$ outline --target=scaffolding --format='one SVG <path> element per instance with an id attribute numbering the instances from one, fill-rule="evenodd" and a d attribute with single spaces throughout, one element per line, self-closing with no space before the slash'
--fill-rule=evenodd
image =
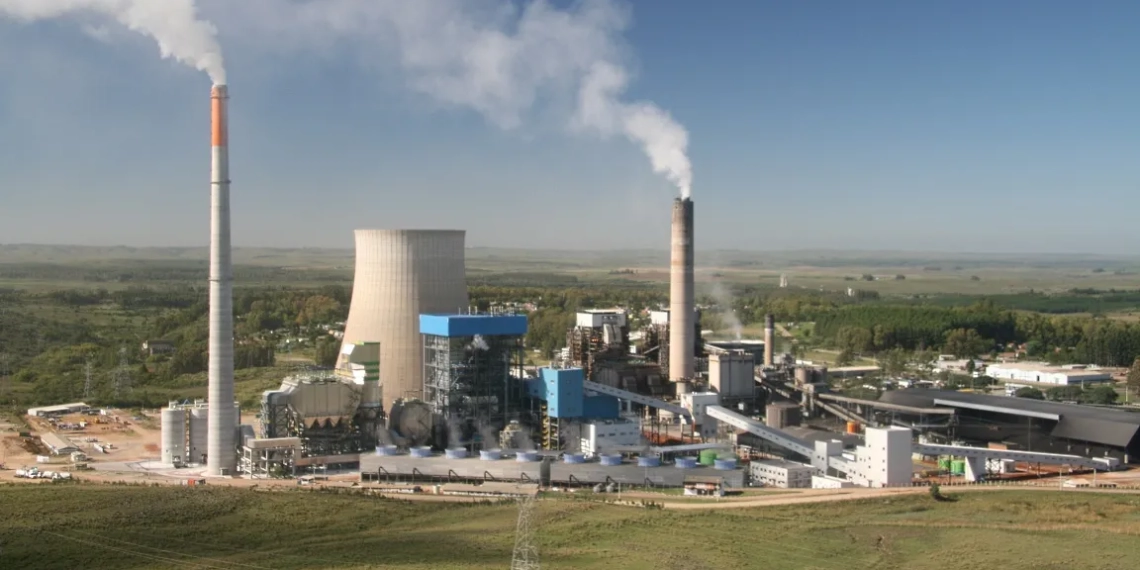
<path id="1" fill-rule="evenodd" d="M 629 358 L 630 351 L 629 328 L 625 325 L 606 324 L 598 327 L 576 326 L 568 331 L 567 342 L 570 366 L 583 368 L 587 379 L 593 379 L 599 365 L 606 362 L 620 361 Z"/>
<path id="2" fill-rule="evenodd" d="M 424 334 L 424 401 L 430 405 L 440 427 L 435 439 L 438 447 L 470 447 L 474 450 L 496 446 L 499 432 L 512 420 L 518 420 L 522 417 L 525 386 L 522 380 L 524 359 L 523 337 L 518 335 L 482 335 L 450 337 Z"/>

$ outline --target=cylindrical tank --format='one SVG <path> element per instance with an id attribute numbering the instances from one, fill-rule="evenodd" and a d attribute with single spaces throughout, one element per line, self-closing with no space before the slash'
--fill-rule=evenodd
<path id="1" fill-rule="evenodd" d="M 480 459 L 487 461 L 493 461 L 501 459 L 502 451 L 499 449 L 491 449 L 487 450 L 480 450 Z"/>
<path id="2" fill-rule="evenodd" d="M 423 389 L 423 354 L 418 315 L 428 313 L 451 314 L 469 306 L 465 270 L 465 232 L 457 230 L 357 230 L 355 234 L 356 256 L 352 298 L 343 343 L 380 342 L 379 376 L 383 384 L 383 407 L 389 410 L 395 399 L 418 395 Z"/>
<path id="3" fill-rule="evenodd" d="M 622 455 L 601 455 L 599 459 L 600 459 L 600 464 L 604 466 L 618 466 L 622 465 Z"/>
<path id="4" fill-rule="evenodd" d="M 719 470 L 732 470 L 736 468 L 737 464 L 737 460 L 735 458 L 727 459 L 716 459 L 714 462 L 714 469 Z"/>
<path id="5" fill-rule="evenodd" d="M 965 460 L 959 459 L 955 459 L 951 461 L 951 474 L 956 475 L 963 475 L 965 472 Z"/>
<path id="6" fill-rule="evenodd" d="M 705 466 L 709 466 L 713 465 L 717 457 L 717 450 L 705 449 L 707 450 L 702 450 L 699 454 L 699 463 Z"/>
<path id="7" fill-rule="evenodd" d="M 186 412 L 182 409 L 165 408 L 161 410 L 160 416 L 161 434 L 161 462 L 165 464 L 184 463 L 188 461 L 186 454 Z"/>
<path id="8" fill-rule="evenodd" d="M 451 459 L 463 459 L 468 457 L 468 451 L 464 448 L 453 448 L 445 450 L 445 454 L 446 458 Z"/>
<path id="9" fill-rule="evenodd" d="M 563 459 L 564 463 L 571 464 L 580 464 L 585 463 L 584 455 L 580 454 L 571 453 L 563 454 Z"/>
<path id="10" fill-rule="evenodd" d="M 682 469 L 689 469 L 697 467 L 698 463 L 697 458 L 691 457 L 678 457 L 675 461 L 675 467 Z"/>
<path id="11" fill-rule="evenodd" d="M 661 461 L 659 457 L 653 456 L 640 456 L 637 461 L 639 467 L 658 467 L 661 465 Z"/>
<path id="12" fill-rule="evenodd" d="M 859 423 L 854 421 L 848 421 L 846 425 L 847 433 L 850 434 L 855 434 L 859 433 Z"/>
<path id="13" fill-rule="evenodd" d="M 427 446 L 412 447 L 410 451 L 411 456 L 418 458 L 429 458 L 433 456 L 432 452 L 431 447 Z"/>
<path id="14" fill-rule="evenodd" d="M 199 464 L 203 463 L 202 458 L 208 454 L 208 440 L 209 412 L 207 407 L 197 407 L 189 410 L 189 437 L 190 447 L 187 451 L 187 458 L 184 460 L 188 463 Z"/>
<path id="15" fill-rule="evenodd" d="M 531 462 L 538 461 L 539 458 L 537 452 L 531 451 L 519 451 L 516 455 L 516 462 Z"/>
<path id="16" fill-rule="evenodd" d="M 796 385 L 800 386 L 811 383 L 812 377 L 812 372 L 810 368 L 804 367 L 797 367 L 794 373 L 794 377 Z"/>
<path id="17" fill-rule="evenodd" d="M 380 456 L 394 456 L 398 454 L 398 447 L 395 445 L 381 445 L 376 447 L 376 454 Z"/>

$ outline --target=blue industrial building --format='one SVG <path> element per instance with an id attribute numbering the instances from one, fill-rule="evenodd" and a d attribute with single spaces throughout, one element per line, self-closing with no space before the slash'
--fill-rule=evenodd
<path id="1" fill-rule="evenodd" d="M 544 401 L 546 405 L 546 413 L 550 418 L 565 419 L 614 419 L 620 417 L 620 402 L 616 397 L 605 395 L 589 395 L 584 390 L 585 372 L 583 368 L 569 368 L 563 369 L 541 368 L 539 378 L 528 380 L 528 393 L 531 397 Z"/>
<path id="2" fill-rule="evenodd" d="M 477 335 L 488 336 L 525 336 L 528 329 L 528 323 L 526 315 L 490 315 L 468 314 L 455 315 L 421 314 L 419 320 L 421 334 L 450 338 L 459 337 L 473 337 Z"/>

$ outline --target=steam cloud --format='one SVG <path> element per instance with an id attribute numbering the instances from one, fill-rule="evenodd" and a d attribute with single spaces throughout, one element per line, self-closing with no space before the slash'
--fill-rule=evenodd
<path id="1" fill-rule="evenodd" d="M 731 292 L 725 288 L 723 284 L 718 281 L 714 281 L 710 293 L 716 302 L 721 308 L 720 314 L 725 320 L 727 325 L 732 329 L 737 341 L 742 340 L 743 325 L 737 316 L 733 305 L 733 298 Z"/>
<path id="2" fill-rule="evenodd" d="M 395 62 L 408 79 L 410 88 L 443 104 L 476 110 L 494 125 L 504 129 L 518 128 L 543 100 L 571 108 L 565 127 L 571 132 L 605 137 L 624 136 L 640 145 L 650 159 L 653 169 L 676 185 L 684 198 L 690 195 L 693 171 L 687 154 L 688 132 L 665 111 L 649 102 L 625 102 L 623 98 L 631 77 L 624 62 L 628 50 L 622 36 L 629 23 L 629 12 L 619 0 L 580 0 L 561 10 L 546 0 L 534 0 L 521 7 L 508 0 L 202 0 L 203 4 L 224 15 L 217 19 L 242 29 L 241 40 L 255 42 L 272 51 L 325 50 L 341 58 L 346 44 L 369 64 Z"/>
<path id="3" fill-rule="evenodd" d="M 127 28 L 151 37 L 156 40 L 163 58 L 171 58 L 208 73 L 215 84 L 224 84 L 226 80 L 221 50 L 216 38 L 216 30 L 212 24 L 198 18 L 194 0 L 0 0 L 0 15 L 8 15 L 20 20 L 33 21 L 69 16 L 96 15 L 112 18 Z"/>

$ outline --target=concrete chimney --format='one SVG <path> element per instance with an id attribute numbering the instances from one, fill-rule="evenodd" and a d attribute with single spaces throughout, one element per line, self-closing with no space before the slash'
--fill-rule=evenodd
<path id="1" fill-rule="evenodd" d="M 211 475 L 233 475 L 236 467 L 235 434 L 237 426 L 237 412 L 234 399 L 234 353 L 232 285 L 233 279 L 231 249 L 228 148 L 228 119 L 227 112 L 228 90 L 225 85 L 215 85 L 211 91 L 212 114 L 211 230 L 209 284 L 208 398 L 207 473 Z"/>
<path id="2" fill-rule="evenodd" d="M 673 204 L 672 223 L 670 290 L 669 345 L 669 377 L 672 382 L 691 381 L 695 375 L 695 336 L 696 332 L 694 293 L 694 249 L 693 204 L 690 198 L 677 198 Z"/>
<path id="3" fill-rule="evenodd" d="M 766 314 L 764 318 L 764 365 L 771 366 L 774 364 L 774 346 L 773 342 L 774 336 L 774 315 L 770 314 Z"/>

